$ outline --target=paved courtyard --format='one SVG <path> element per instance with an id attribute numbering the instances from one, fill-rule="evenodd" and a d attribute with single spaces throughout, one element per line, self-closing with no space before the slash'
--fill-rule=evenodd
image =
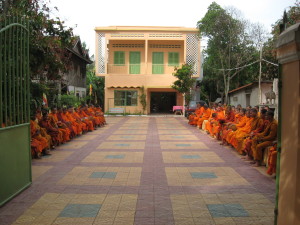
<path id="1" fill-rule="evenodd" d="M 78 138 L 52 151 L 52 155 L 32 162 L 33 182 L 31 186 L 0 209 L 0 225 L 17 224 L 24 224 L 46 225 L 50 224 L 73 225 L 184 225 L 246 225 L 250 224 L 261 225 L 273 225 L 273 213 L 275 202 L 275 180 L 243 161 L 230 149 L 219 145 L 219 143 L 187 124 L 187 120 L 181 117 L 107 117 L 108 125 Z"/>

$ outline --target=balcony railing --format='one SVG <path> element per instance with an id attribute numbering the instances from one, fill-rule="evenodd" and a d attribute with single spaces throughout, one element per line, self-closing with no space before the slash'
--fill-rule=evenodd
<path id="1" fill-rule="evenodd" d="M 171 74 L 174 72 L 175 66 L 173 66 L 166 64 L 162 64 L 143 63 L 139 64 L 107 64 L 107 74 L 126 74 L 124 75 L 131 74 Z"/>

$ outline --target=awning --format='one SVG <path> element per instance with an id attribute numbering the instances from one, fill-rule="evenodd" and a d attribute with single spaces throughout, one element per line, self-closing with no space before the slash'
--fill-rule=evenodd
<path id="1" fill-rule="evenodd" d="M 138 88 L 142 88 L 139 86 L 110 86 L 107 88 L 116 88 L 114 89 L 119 88 L 136 88 L 134 89 Z"/>

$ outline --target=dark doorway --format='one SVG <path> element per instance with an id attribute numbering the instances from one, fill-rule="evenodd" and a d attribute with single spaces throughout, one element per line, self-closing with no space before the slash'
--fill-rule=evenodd
<path id="1" fill-rule="evenodd" d="M 150 108 L 150 112 L 153 113 L 172 113 L 173 106 L 177 105 L 176 104 L 176 92 L 152 92 L 151 95 Z"/>

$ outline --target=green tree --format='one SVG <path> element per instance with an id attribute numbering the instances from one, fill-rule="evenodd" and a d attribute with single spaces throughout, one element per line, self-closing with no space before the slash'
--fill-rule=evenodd
<path id="1" fill-rule="evenodd" d="M 176 90 L 184 96 L 184 105 L 187 104 L 189 104 L 189 102 L 191 99 L 190 92 L 195 82 L 195 80 L 192 76 L 193 72 L 192 65 L 187 64 L 183 64 L 181 67 L 175 68 L 175 72 L 173 74 L 177 79 L 173 84 L 171 87 Z"/>
<path id="2" fill-rule="evenodd" d="M 143 112 L 144 114 L 147 106 L 147 104 L 146 95 L 144 86 L 142 86 L 140 90 L 141 90 L 141 95 L 139 97 L 141 105 L 142 105 Z"/>
<path id="3" fill-rule="evenodd" d="M 207 91 L 216 91 L 220 96 L 225 98 L 225 102 L 228 102 L 228 93 L 232 87 L 242 85 L 252 80 L 249 77 L 249 73 L 245 72 L 250 67 L 245 67 L 243 66 L 258 60 L 257 55 L 257 49 L 253 40 L 253 26 L 241 18 L 238 11 L 234 8 L 224 9 L 214 1 L 209 7 L 207 12 L 203 18 L 197 24 L 201 36 L 208 38 L 208 44 L 205 53 L 205 58 L 203 67 L 205 76 L 210 77 L 204 79 L 204 83 L 208 81 L 214 81 L 214 88 Z"/>
<path id="4" fill-rule="evenodd" d="M 271 35 L 272 35 L 268 40 L 268 41 L 264 43 L 263 50 L 263 59 L 264 59 L 272 63 L 277 64 L 275 45 L 279 35 L 280 35 L 280 29 L 288 28 L 289 27 L 300 21 L 300 5 L 299 0 L 296 0 L 293 6 L 290 6 L 286 12 L 284 14 L 285 19 L 285 23 L 284 24 L 283 17 L 277 20 L 272 26 L 272 30 Z M 266 80 L 271 80 L 278 77 L 278 67 L 266 62 L 264 62 L 264 65 L 262 69 L 262 78 Z"/>
<path id="5" fill-rule="evenodd" d="M 28 18 L 30 22 L 29 27 L 30 32 L 29 34 L 30 44 L 29 48 L 30 64 L 30 73 L 32 78 L 37 79 L 41 82 L 49 80 L 59 80 L 61 72 L 66 72 L 70 67 L 70 53 L 67 52 L 66 47 L 71 47 L 71 43 L 73 38 L 73 29 L 65 26 L 63 21 L 59 17 L 51 18 L 51 10 L 48 6 L 49 4 L 49 0 L 7 0 L 3 2 L 3 7 L 0 7 L 0 12 L 2 16 L 0 19 L 11 16 L 20 16 Z M 55 10 L 59 10 L 56 7 Z"/>
<path id="6" fill-rule="evenodd" d="M 87 75 L 86 84 L 88 96 L 87 98 L 88 102 L 93 104 L 97 104 L 101 106 L 104 106 L 104 93 L 105 79 L 102 77 L 100 77 L 96 76 L 95 71 L 95 66 L 93 62 L 92 64 L 88 65 L 87 68 Z M 92 93 L 90 96 L 90 85 L 92 85 Z"/>

